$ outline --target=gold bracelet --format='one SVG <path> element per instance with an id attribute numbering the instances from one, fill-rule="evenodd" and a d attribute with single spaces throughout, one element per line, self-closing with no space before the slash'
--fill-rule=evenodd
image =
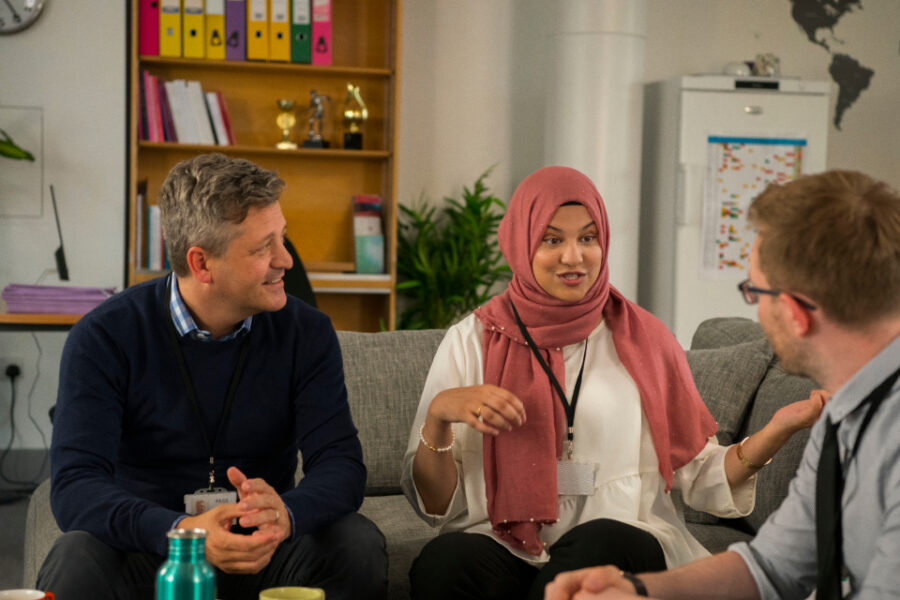
<path id="1" fill-rule="evenodd" d="M 747 459 L 743 453 L 742 448 L 743 444 L 749 439 L 749 436 L 743 439 L 742 441 L 737 444 L 736 451 L 737 457 L 743 466 L 752 469 L 757 470 L 761 469 L 772 462 L 771 456 L 765 463 L 761 465 L 757 465 L 751 462 Z"/>
<path id="2" fill-rule="evenodd" d="M 422 444 L 429 450 L 436 453 L 445 453 L 451 450 L 455 441 L 455 434 L 451 427 L 451 441 L 449 445 L 445 447 L 439 448 L 432 445 L 424 438 L 423 431 L 425 426 L 424 422 L 420 428 L 419 435 L 419 439 Z"/>

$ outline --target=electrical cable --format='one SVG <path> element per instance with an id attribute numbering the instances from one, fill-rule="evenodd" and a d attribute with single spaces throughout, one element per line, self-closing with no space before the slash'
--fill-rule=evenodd
<path id="1" fill-rule="evenodd" d="M 40 369 L 40 365 L 42 358 L 42 348 L 34 331 L 30 332 L 38 351 L 37 357 L 35 361 L 35 375 L 32 382 L 27 399 L 29 419 L 37 430 L 42 440 L 43 449 L 45 450 L 43 458 L 37 474 L 38 478 L 43 473 L 49 458 L 49 446 L 44 432 L 33 415 L 32 410 L 34 403 L 32 398 L 41 374 Z"/>
<path id="2" fill-rule="evenodd" d="M 8 501 L 20 498 L 23 496 L 31 494 L 37 486 L 39 482 L 19 480 L 6 475 L 4 471 L 4 464 L 13 444 L 16 433 L 15 420 L 16 390 L 15 379 L 19 374 L 17 367 L 13 373 L 14 365 L 9 365 L 5 374 L 10 380 L 11 389 L 10 408 L 10 436 L 7 445 L 0 455 L 0 479 L 9 484 L 16 486 L 25 486 L 25 488 L 18 488 L 5 491 L 13 497 L 3 499 Z"/>

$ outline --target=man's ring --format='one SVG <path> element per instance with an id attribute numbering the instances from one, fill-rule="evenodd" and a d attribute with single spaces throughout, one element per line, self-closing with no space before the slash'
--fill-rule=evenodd
<path id="1" fill-rule="evenodd" d="M 279 512 L 276 508 L 275 515 L 275 521 L 277 522 L 280 518 L 280 510 Z"/>
<path id="2" fill-rule="evenodd" d="M 482 414 L 482 411 L 484 407 L 484 405 L 480 405 L 476 412 L 476 415 L 479 422 L 483 423 L 484 421 Z"/>

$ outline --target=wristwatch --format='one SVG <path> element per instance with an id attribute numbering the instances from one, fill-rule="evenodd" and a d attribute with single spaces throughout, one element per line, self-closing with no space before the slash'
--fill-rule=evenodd
<path id="1" fill-rule="evenodd" d="M 634 587 L 635 591 L 638 596 L 647 597 L 649 596 L 647 589 L 643 581 L 638 577 L 631 573 L 622 571 L 622 577 L 629 581 Z"/>

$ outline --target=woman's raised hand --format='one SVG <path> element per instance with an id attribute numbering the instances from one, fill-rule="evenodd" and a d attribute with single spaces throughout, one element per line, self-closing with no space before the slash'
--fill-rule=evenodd
<path id="1" fill-rule="evenodd" d="M 484 384 L 473 386 L 448 389 L 437 394 L 429 407 L 428 420 L 436 420 L 443 425 L 458 422 L 465 423 L 485 434 L 496 435 L 503 431 L 508 431 L 525 423 L 526 417 L 523 403 L 510 392 L 497 386 Z"/>

